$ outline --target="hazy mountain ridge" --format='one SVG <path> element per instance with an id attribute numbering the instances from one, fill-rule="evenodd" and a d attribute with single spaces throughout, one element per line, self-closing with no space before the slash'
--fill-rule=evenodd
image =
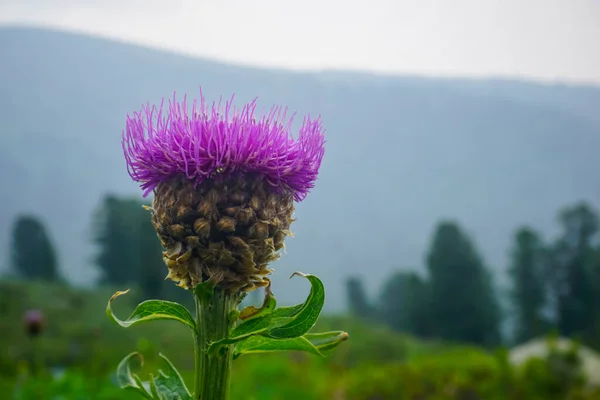
<path id="1" fill-rule="evenodd" d="M 207 99 L 229 98 L 234 91 L 238 104 L 259 95 L 259 109 L 281 103 L 298 112 L 296 126 L 304 113 L 321 114 L 327 130 L 327 150 L 319 182 L 310 197 L 297 208 L 296 237 L 288 241 L 288 253 L 277 265 L 275 290 L 284 303 L 301 297 L 306 287 L 286 279 L 294 269 L 322 275 L 328 288 L 328 306 L 341 307 L 344 298 L 342 277 L 347 273 L 362 273 L 370 287 L 375 289 L 393 266 L 420 266 L 434 224 L 441 218 L 456 218 L 473 234 L 486 260 L 498 271 L 504 269 L 510 236 L 519 223 L 530 223 L 550 234 L 558 208 L 583 198 L 597 203 L 600 193 L 596 156 L 600 143 L 600 88 L 539 85 L 525 82 L 457 80 L 374 76 L 352 73 L 300 73 L 231 66 L 80 35 L 32 29 L 0 28 L 0 166 L 1 170 L 0 255 L 7 248 L 10 225 L 17 212 L 32 211 L 43 215 L 70 277 L 79 283 L 92 279 L 90 215 L 106 192 L 142 196 L 127 175 L 119 140 L 126 113 L 138 110 L 141 104 L 171 97 L 174 90 L 196 97 L 201 84 Z"/>

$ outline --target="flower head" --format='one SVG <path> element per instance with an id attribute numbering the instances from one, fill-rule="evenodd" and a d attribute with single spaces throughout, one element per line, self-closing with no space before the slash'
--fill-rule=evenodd
<path id="1" fill-rule="evenodd" d="M 225 103 L 224 109 L 214 103 L 209 108 L 201 94 L 200 102 L 194 101 L 190 113 L 185 99 L 179 104 L 174 98 L 163 116 L 164 100 L 159 108 L 147 106 L 139 113 L 128 116 L 123 137 L 123 145 L 129 173 L 133 179 L 141 183 L 146 195 L 153 191 L 152 221 L 164 249 L 163 258 L 169 270 L 168 277 L 187 290 L 209 279 L 231 292 L 247 291 L 268 285 L 269 263 L 277 259 L 293 220 L 294 202 L 303 200 L 314 185 L 324 152 L 323 131 L 319 119 L 305 118 L 297 140 L 290 136 L 291 118 L 287 120 L 285 111 L 276 107 L 262 117 L 255 117 L 256 101 L 247 104 L 239 111 L 233 108 L 231 101 Z"/>
<path id="2" fill-rule="evenodd" d="M 24 314 L 23 321 L 24 325 L 27 332 L 30 336 L 35 337 L 39 335 L 43 330 L 45 326 L 45 319 L 43 313 L 39 310 L 29 310 Z"/>
<path id="3" fill-rule="evenodd" d="M 269 113 L 259 118 L 255 118 L 256 100 L 244 105 L 240 111 L 233 108 L 232 101 L 226 102 L 224 108 L 214 103 L 209 107 L 201 93 L 199 102 L 195 99 L 189 112 L 186 97 L 181 104 L 174 99 L 168 103 L 168 110 L 164 113 L 164 102 L 158 107 L 147 105 L 132 116 L 128 116 L 122 142 L 130 176 L 141 184 L 145 197 L 159 184 L 181 174 L 196 184 L 217 175 L 227 176 L 233 173 L 252 173 L 262 175 L 271 187 L 290 191 L 297 202 L 303 200 L 314 185 L 324 152 L 323 130 L 319 119 L 305 118 L 296 140 L 290 134 L 292 118 L 286 119 L 286 111 L 274 106 Z"/>

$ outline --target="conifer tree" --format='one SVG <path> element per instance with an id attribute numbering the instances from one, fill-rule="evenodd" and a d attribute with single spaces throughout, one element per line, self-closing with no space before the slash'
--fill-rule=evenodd
<path id="1" fill-rule="evenodd" d="M 547 305 L 545 291 L 546 291 L 544 273 L 544 248 L 539 236 L 532 228 L 522 227 L 516 232 L 511 257 L 511 265 L 509 270 L 512 280 L 512 289 L 511 296 L 516 317 L 515 339 L 518 343 L 526 341 L 545 333 L 548 329 L 548 325 L 543 316 L 544 307 Z"/>
<path id="2" fill-rule="evenodd" d="M 58 265 L 56 252 L 48 234 L 43 224 L 37 217 L 30 215 L 21 215 L 15 221 L 12 233 L 11 258 L 13 268 L 18 275 L 24 278 L 31 279 L 40 279 L 54 281 L 59 279 Z"/>
<path id="3" fill-rule="evenodd" d="M 469 239 L 455 222 L 446 221 L 439 224 L 436 229 L 428 256 L 428 266 L 431 288 L 431 305 L 432 328 L 435 335 L 442 339 L 454 341 L 469 342 L 484 345 L 494 345 L 500 340 L 499 329 L 500 316 L 499 307 L 492 284 L 491 276 L 485 267 L 481 258 L 477 253 Z"/>

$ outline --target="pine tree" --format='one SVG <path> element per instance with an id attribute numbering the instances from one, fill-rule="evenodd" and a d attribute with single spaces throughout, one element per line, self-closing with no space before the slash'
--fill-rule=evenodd
<path id="1" fill-rule="evenodd" d="M 594 281 L 595 252 L 593 244 L 598 231 L 598 216 L 587 204 L 581 203 L 559 212 L 559 217 L 563 230 L 562 235 L 551 250 L 550 275 L 552 279 L 553 294 L 559 331 L 564 335 L 568 336 L 584 334 L 591 329 L 597 319 L 595 304 L 597 297 Z"/>
<path id="2" fill-rule="evenodd" d="M 101 282 L 121 285 L 136 282 L 139 275 L 139 251 L 132 249 L 137 249 L 139 242 L 135 234 L 137 225 L 135 221 L 137 210 L 142 205 L 135 201 L 127 201 L 108 195 L 103 201 L 99 209 L 94 216 L 94 240 L 99 249 L 95 261 L 102 272 Z"/>
<path id="3" fill-rule="evenodd" d="M 167 270 L 162 260 L 162 248 L 151 222 L 151 216 L 149 211 L 143 208 L 143 203 L 135 199 L 122 199 L 107 195 L 95 216 L 95 234 L 94 239 L 99 248 L 99 252 L 96 258 L 96 263 L 103 272 L 102 281 L 116 285 L 135 284 L 140 286 L 145 297 L 156 298 L 160 297 L 165 287 L 164 280 Z"/>
<path id="4" fill-rule="evenodd" d="M 467 236 L 463 234 L 458 225 L 453 222 L 442 222 L 437 227 L 428 256 L 428 266 L 431 288 L 431 306 L 432 328 L 437 337 L 447 340 L 475 343 L 485 345 L 493 345 L 499 341 L 499 323 L 500 317 L 499 308 L 492 284 L 491 277 Z"/>
<path id="5" fill-rule="evenodd" d="M 374 310 L 369 302 L 361 280 L 356 277 L 352 277 L 346 280 L 347 298 L 350 311 L 353 315 L 361 318 L 368 319 L 374 317 Z"/>
<path id="6" fill-rule="evenodd" d="M 165 284 L 173 284 L 165 281 L 164 279 L 167 273 L 167 269 L 162 258 L 162 248 L 155 230 L 151 222 L 151 217 L 150 212 L 142 207 L 142 204 L 138 204 L 136 216 L 136 235 L 138 239 L 137 253 L 139 260 L 140 285 L 145 295 L 150 298 L 161 298 Z"/>
<path id="7" fill-rule="evenodd" d="M 381 320 L 393 329 L 398 331 L 407 332 L 422 337 L 426 337 L 430 335 L 431 326 L 429 300 L 429 288 L 427 282 L 414 272 L 408 272 L 400 271 L 395 273 L 388 279 L 382 288 L 379 307 Z"/>
<path id="8" fill-rule="evenodd" d="M 519 343 L 529 340 L 546 332 L 549 327 L 543 316 L 543 312 L 546 305 L 544 269 L 544 249 L 538 234 L 533 230 L 527 227 L 522 227 L 516 233 L 512 253 L 511 265 L 509 270 L 513 282 L 512 299 L 516 315 L 516 328 L 515 339 Z"/>
<path id="9" fill-rule="evenodd" d="M 59 279 L 58 265 L 55 249 L 43 224 L 37 217 L 29 215 L 22 215 L 17 218 L 14 224 L 12 235 L 11 257 L 12 265 L 16 273 L 24 278 L 31 279 L 40 279 L 54 281 Z"/>
<path id="10" fill-rule="evenodd" d="M 593 277 L 594 303 L 594 310 L 600 310 L 600 246 L 597 246 L 594 252 L 593 271 Z M 589 343 L 597 349 L 600 349 L 600 315 L 597 311 L 593 318 L 593 326 L 590 332 L 591 339 Z"/>

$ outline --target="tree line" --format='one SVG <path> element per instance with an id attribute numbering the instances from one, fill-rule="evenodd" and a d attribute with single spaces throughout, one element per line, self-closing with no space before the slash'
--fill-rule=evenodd
<path id="1" fill-rule="evenodd" d="M 509 306 L 503 310 L 499 302 L 500 295 L 488 268 L 472 242 L 456 221 L 441 221 L 436 228 L 426 258 L 426 277 L 413 271 L 395 271 L 381 287 L 377 301 L 369 302 L 359 278 L 353 276 L 347 280 L 347 295 L 349 307 L 352 313 L 366 320 L 383 322 L 393 329 L 422 337 L 486 345 L 494 345 L 501 342 L 501 322 L 506 315 L 513 316 L 514 332 L 508 340 L 513 343 L 520 343 L 553 332 L 570 337 L 575 337 L 595 347 L 600 347 L 600 246 L 598 242 L 598 215 L 587 203 L 580 203 L 561 210 L 558 215 L 561 230 L 559 236 L 551 241 L 545 242 L 540 234 L 533 227 L 525 226 L 517 228 L 512 245 L 508 269 L 510 281 Z"/>
<path id="2" fill-rule="evenodd" d="M 408 270 L 394 272 L 381 287 L 376 301 L 370 301 L 358 276 L 347 279 L 347 295 L 350 312 L 365 320 L 387 324 L 393 329 L 422 337 L 494 346 L 502 341 L 501 328 L 503 317 L 512 316 L 515 324 L 512 341 L 520 343 L 552 331 L 600 346 L 600 249 L 598 242 L 598 215 L 587 203 L 580 203 L 559 211 L 560 234 L 553 241 L 545 241 L 533 227 L 523 226 L 516 230 L 511 248 L 509 307 L 500 307 L 500 294 L 488 267 L 470 238 L 457 221 L 441 221 L 435 229 L 426 256 L 426 275 Z M 123 286 L 137 284 L 145 298 L 167 298 L 188 301 L 183 292 L 164 280 L 166 272 L 162 259 L 162 250 L 144 203 L 139 200 L 108 195 L 101 201 L 93 217 L 93 241 L 97 249 L 93 261 L 101 272 L 100 284 Z M 56 252 L 49 234 L 40 219 L 32 215 L 20 215 L 12 227 L 11 262 L 14 272 L 25 279 L 61 280 Z"/>
<path id="3" fill-rule="evenodd" d="M 189 300 L 185 293 L 165 280 L 166 270 L 162 257 L 162 248 L 152 225 L 149 211 L 143 207 L 150 205 L 135 198 L 124 198 L 107 194 L 101 201 L 92 218 L 92 241 L 97 249 L 92 260 L 101 272 L 98 284 L 107 284 L 122 288 L 134 285 L 139 287 L 143 298 L 167 298 L 187 304 Z M 30 215 L 22 215 L 17 217 L 13 225 L 11 249 L 11 263 L 14 274 L 24 279 L 61 281 L 56 254 L 54 247 L 47 231 L 38 217 Z"/>

